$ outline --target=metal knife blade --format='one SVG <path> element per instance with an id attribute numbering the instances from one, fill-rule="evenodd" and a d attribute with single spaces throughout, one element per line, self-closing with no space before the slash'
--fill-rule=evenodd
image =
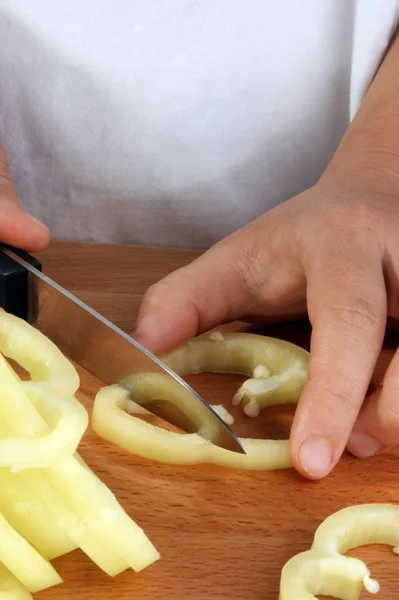
<path id="1" fill-rule="evenodd" d="M 27 320 L 55 343 L 66 356 L 108 385 L 119 383 L 129 389 L 128 378 L 134 374 L 154 372 L 169 376 L 183 386 L 187 400 L 177 406 L 164 402 L 145 404 L 148 410 L 171 424 L 188 433 L 197 432 L 213 444 L 234 452 L 245 454 L 243 447 L 233 432 L 212 408 L 202 399 L 200 395 L 166 365 L 132 338 L 101 315 L 49 278 L 23 258 L 24 253 L 0 245 L 1 252 L 27 270 L 28 279 Z M 134 401 L 140 404 L 140 398 L 135 396 Z"/>

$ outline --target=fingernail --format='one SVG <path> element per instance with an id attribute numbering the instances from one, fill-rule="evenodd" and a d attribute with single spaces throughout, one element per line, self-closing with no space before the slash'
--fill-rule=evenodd
<path id="1" fill-rule="evenodd" d="M 349 438 L 348 447 L 350 452 L 359 458 L 368 458 L 377 454 L 381 449 L 381 445 L 379 441 L 373 438 L 366 434 L 358 432 L 353 432 Z"/>
<path id="2" fill-rule="evenodd" d="M 302 468 L 306 473 L 312 477 L 323 477 L 329 473 L 332 461 L 332 449 L 330 443 L 326 439 L 318 437 L 309 437 L 302 445 L 299 451 L 299 461 Z"/>

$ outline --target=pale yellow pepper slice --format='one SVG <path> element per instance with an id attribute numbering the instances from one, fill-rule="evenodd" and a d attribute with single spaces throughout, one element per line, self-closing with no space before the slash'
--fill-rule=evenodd
<path id="1" fill-rule="evenodd" d="M 48 494 L 52 491 L 42 474 L 34 470 L 28 469 L 18 473 L 11 473 L 9 469 L 3 468 L 0 471 L 0 509 L 9 522 L 38 550 L 43 557 L 50 560 L 74 550 L 78 545 L 69 535 L 64 525 L 64 511 L 60 510 L 62 506 L 57 500 L 55 494 Z"/>
<path id="2" fill-rule="evenodd" d="M 366 564 L 360 560 L 342 555 L 349 550 L 366 544 L 386 544 L 394 547 L 394 552 L 398 554 L 399 540 L 399 506 L 392 504 L 365 504 L 346 508 L 330 516 L 320 525 L 315 534 L 311 549 L 295 556 L 287 562 L 282 571 L 280 587 L 280 600 L 313 600 L 319 595 L 330 595 L 343 600 L 357 600 L 363 588 L 372 593 L 379 592 L 379 584 L 371 576 Z"/>
<path id="3" fill-rule="evenodd" d="M 121 559 L 91 533 L 84 522 L 77 518 L 75 514 L 65 505 L 55 489 L 51 486 L 43 470 L 28 469 L 16 474 L 11 473 L 8 469 L 0 469 L 0 507 L 7 519 L 18 531 L 22 531 L 26 539 L 47 559 L 52 559 L 65 554 L 78 547 L 84 552 L 105 572 L 110 576 L 114 576 L 127 569 L 129 565 Z"/>
<path id="4" fill-rule="evenodd" d="M 0 467 L 8 467 L 15 469 L 50 466 L 69 456 L 75 452 L 88 424 L 88 415 L 86 410 L 72 395 L 68 396 L 51 386 L 30 381 L 22 383 L 15 377 L 4 357 L 0 353 L 0 417 L 3 434 L 0 438 Z M 29 434 L 24 426 L 29 422 Z M 0 324 L 4 316 L 3 311 L 0 315 Z M 38 411 L 39 407 L 43 417 Z"/>
<path id="5" fill-rule="evenodd" d="M 62 580 L 53 567 L 23 536 L 12 527 L 0 512 L 0 562 L 25 586 L 28 591 L 34 593 L 53 586 L 62 582 Z"/>
<path id="6" fill-rule="evenodd" d="M 114 576 L 128 568 L 128 564 L 112 552 L 93 535 L 89 531 L 85 523 L 79 519 L 65 504 L 55 488 L 51 486 L 44 470 L 28 469 L 16 474 L 12 474 L 6 469 L 0 469 L 0 504 L 7 518 L 41 553 L 45 558 L 50 559 L 60 556 L 78 547 L 84 552 L 104 571 L 110 576 Z"/>
<path id="7" fill-rule="evenodd" d="M 181 376 L 205 372 L 241 374 L 250 378 L 242 384 L 235 397 L 235 404 L 242 404 L 247 416 L 256 416 L 261 408 L 272 405 L 297 402 L 307 377 L 307 369 L 309 353 L 301 347 L 284 340 L 248 333 L 235 333 L 223 334 L 216 332 L 200 336 L 182 344 L 162 356 L 162 361 Z M 250 411 L 247 405 L 251 405 Z"/>
<path id="8" fill-rule="evenodd" d="M 0 563 L 0 600 L 32 600 L 32 596 L 30 593 L 6 567 Z"/>
<path id="9" fill-rule="evenodd" d="M 78 373 L 74 367 L 53 342 L 25 321 L 0 309 L 0 352 L 22 366 L 30 375 L 32 381 L 48 384 L 53 389 L 64 395 L 74 395 L 80 384 Z"/>
<path id="10" fill-rule="evenodd" d="M 88 424 L 87 410 L 76 400 L 74 395 L 79 386 L 79 378 L 76 370 L 53 343 L 25 321 L 0 310 L 0 353 L 17 362 L 31 375 L 31 381 L 21 383 L 16 374 L 0 354 L 0 378 L 2 385 L 0 392 L 0 418 L 3 434 L 0 440 L 0 467 L 8 466 L 14 469 L 49 466 L 74 452 Z M 29 422 L 30 433 L 21 437 L 11 437 L 7 431 L 7 424 L 12 423 L 14 432 L 19 436 L 18 427 L 22 432 L 25 422 Z M 39 405 L 44 418 L 36 411 Z"/>
<path id="11" fill-rule="evenodd" d="M 96 396 L 92 416 L 92 427 L 97 434 L 128 452 L 142 457 L 164 463 L 185 464 L 211 463 L 226 467 L 261 470 L 289 468 L 292 464 L 289 449 L 289 442 L 285 440 L 266 440 L 242 438 L 240 440 L 246 451 L 245 455 L 232 452 L 211 444 L 197 434 L 183 434 L 160 428 L 133 415 L 149 414 L 143 407 L 130 400 L 130 393 L 119 385 L 104 387 Z M 151 393 L 157 385 L 162 394 L 162 398 L 167 400 L 169 395 L 174 401 L 180 393 L 182 402 L 186 393 L 183 387 L 169 377 L 161 374 L 142 374 L 132 379 L 131 385 L 137 384 L 137 392 L 146 397 L 147 381 Z M 148 399 L 153 399 L 152 393 Z"/>
<path id="12" fill-rule="evenodd" d="M 197 434 L 186 435 L 157 427 L 136 417 L 148 413 L 142 405 L 158 400 L 170 401 L 179 406 L 190 406 L 190 394 L 171 377 L 154 373 L 143 373 L 130 377 L 129 382 L 129 392 L 117 385 L 104 388 L 96 395 L 92 415 L 92 427 L 97 434 L 130 453 L 161 462 L 180 464 L 211 463 L 227 467 L 260 470 L 288 468 L 292 466 L 288 440 L 265 440 L 244 438 L 240 440 L 246 451 L 246 456 L 214 446 Z M 251 379 L 243 384 L 239 391 L 244 408 L 254 402 L 260 407 L 286 403 L 297 403 L 307 375 L 308 352 L 288 342 L 254 334 L 236 333 L 224 335 L 217 332 L 196 338 L 179 346 L 162 357 L 165 363 L 181 376 L 203 372 L 247 374 Z"/>
<path id="13" fill-rule="evenodd" d="M 58 495 L 78 519 L 78 523 L 85 525 L 90 534 L 99 540 L 100 544 L 118 557 L 135 571 L 140 571 L 159 559 L 159 554 L 144 532 L 126 513 L 116 499 L 114 495 L 94 474 L 82 461 L 74 457 L 63 460 L 56 466 L 44 470 L 49 482 L 56 490 Z"/>

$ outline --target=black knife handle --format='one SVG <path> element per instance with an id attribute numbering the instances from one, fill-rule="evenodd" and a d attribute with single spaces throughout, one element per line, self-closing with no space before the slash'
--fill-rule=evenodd
<path id="1" fill-rule="evenodd" d="M 26 268 L 14 261 L 3 252 L 0 246 L 0 307 L 12 314 L 25 320 L 28 320 L 28 272 Z M 41 271 L 42 269 L 41 263 L 34 257 L 23 251 L 4 244 L 2 246 L 9 249 L 32 266 Z"/>

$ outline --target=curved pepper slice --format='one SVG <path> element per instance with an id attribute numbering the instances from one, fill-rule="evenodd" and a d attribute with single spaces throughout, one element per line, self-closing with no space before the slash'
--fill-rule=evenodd
<path id="1" fill-rule="evenodd" d="M 221 466 L 257 470 L 288 468 L 291 464 L 288 441 L 280 440 L 240 439 L 247 454 L 238 454 L 213 445 L 197 434 L 182 434 L 163 429 L 133 416 L 149 414 L 145 409 L 129 399 L 129 392 L 120 386 L 116 385 L 103 388 L 97 395 L 92 414 L 92 427 L 97 434 L 112 443 L 133 454 L 160 462 L 179 464 L 213 463 Z M 162 398 L 167 399 L 166 390 L 174 396 L 180 392 L 181 385 L 160 374 L 149 374 L 151 390 L 154 383 L 153 377 L 157 378 L 162 387 Z M 141 393 L 145 393 L 145 376 L 138 376 L 137 381 Z"/>
<path id="2" fill-rule="evenodd" d="M 6 312 L 1 309 L 0 314 L 0 352 L 22 366 L 30 374 L 31 380 L 47 384 L 52 388 L 65 395 L 74 395 L 80 384 L 78 372 L 52 341 L 25 321 Z"/>
<path id="3" fill-rule="evenodd" d="M 302 348 L 284 340 L 248 333 L 237 333 L 223 334 L 215 332 L 200 336 L 182 344 L 162 356 L 163 362 L 181 376 L 203 372 L 239 374 L 248 376 L 250 379 L 244 382 L 235 396 L 235 404 L 242 404 L 247 416 L 257 416 L 260 408 L 272 405 L 297 402 L 307 377 L 308 352 Z"/>
<path id="4" fill-rule="evenodd" d="M 60 460 L 74 453 L 88 425 L 88 414 L 84 407 L 71 395 L 67 396 L 63 393 L 57 393 L 53 387 L 31 381 L 20 383 L 4 358 L 0 353 L 0 379 L 1 383 L 0 398 L 0 415 L 2 436 L 0 438 L 0 467 L 9 467 L 15 470 L 30 467 L 47 467 L 55 464 Z M 4 317 L 0 314 L 0 323 Z"/>
<path id="5" fill-rule="evenodd" d="M 132 454 L 162 462 L 179 464 L 212 463 L 227 467 L 262 470 L 286 468 L 292 466 L 288 440 L 241 439 L 247 455 L 241 455 L 210 444 L 197 434 L 182 434 L 162 429 L 134 416 L 150 414 L 142 405 L 157 400 L 167 400 L 181 406 L 190 401 L 189 394 L 184 388 L 171 378 L 161 374 L 143 373 L 129 378 L 129 392 L 117 385 L 104 388 L 96 395 L 92 416 L 92 427 L 97 434 Z M 240 391 L 244 407 L 254 402 L 261 406 L 297 402 L 306 379 L 308 354 L 305 350 L 287 342 L 257 335 L 240 333 L 224 335 L 219 333 L 202 336 L 179 346 L 162 357 L 165 363 L 182 376 L 199 372 L 237 373 L 256 377 L 244 383 Z M 139 404 L 133 401 L 135 397 L 141 399 Z"/>
<path id="6" fill-rule="evenodd" d="M 53 343 L 25 321 L 1 310 L 0 315 L 0 379 L 2 383 L 0 397 L 0 467 L 9 467 L 15 470 L 27 467 L 47 467 L 55 464 L 61 459 L 71 455 L 75 451 L 88 424 L 88 415 L 86 410 L 77 400 L 74 395 L 79 386 L 79 378 L 76 370 Z M 15 372 L 5 360 L 4 356 L 12 359 L 28 371 L 31 377 L 30 381 L 21 382 Z M 11 428 L 14 435 L 10 435 Z"/>
<path id="7" fill-rule="evenodd" d="M 317 595 L 329 595 L 346 600 L 357 600 L 363 587 L 372 594 L 379 591 L 379 583 L 371 578 L 366 564 L 360 560 L 342 555 L 349 550 L 367 544 L 385 544 L 394 546 L 394 552 L 398 554 L 399 538 L 399 506 L 391 504 L 366 504 L 346 508 L 332 515 L 323 522 L 316 531 L 311 549 L 295 556 L 287 562 L 282 571 L 279 600 L 308 600 L 315 599 Z"/>

